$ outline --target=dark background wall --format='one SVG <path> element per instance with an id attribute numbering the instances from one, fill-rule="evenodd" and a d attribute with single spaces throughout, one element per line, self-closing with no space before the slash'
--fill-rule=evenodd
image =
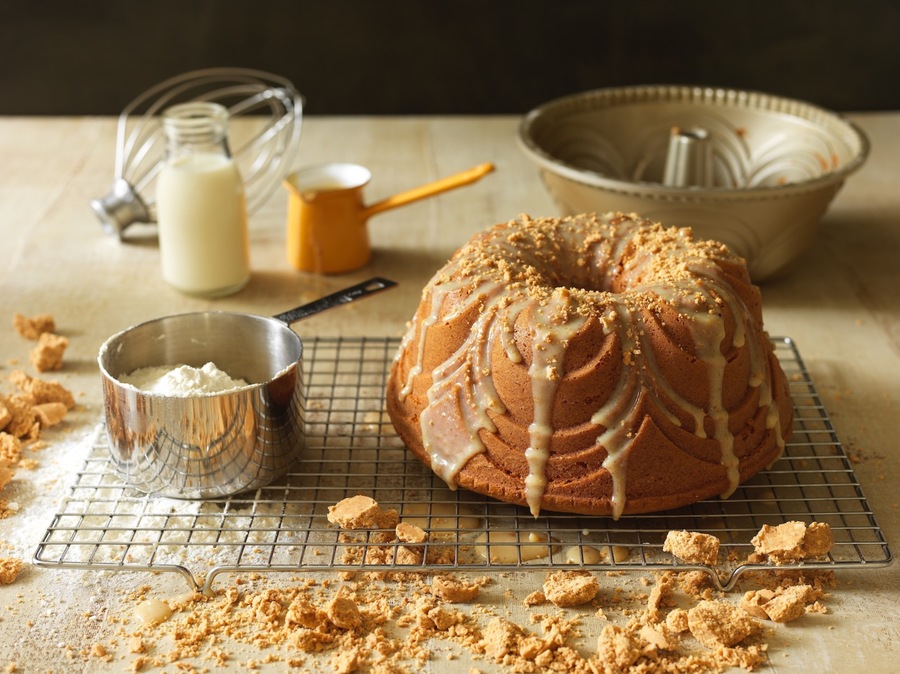
<path id="1" fill-rule="evenodd" d="M 306 97 L 308 114 L 522 113 L 548 98 L 599 87 L 649 83 L 697 84 L 753 89 L 804 99 L 838 111 L 900 109 L 900 0 L 632 0 L 170 0 L 33 0 L 3 2 L 0 14 L 0 114 L 115 114 L 139 92 L 173 75 L 202 67 L 237 66 L 262 69 L 288 77 Z"/>

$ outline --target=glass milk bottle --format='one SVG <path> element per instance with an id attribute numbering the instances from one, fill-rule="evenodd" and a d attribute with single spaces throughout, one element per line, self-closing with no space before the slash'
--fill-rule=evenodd
<path id="1" fill-rule="evenodd" d="M 191 102 L 173 106 L 162 113 L 162 123 L 167 139 L 167 153 L 156 185 L 156 205 L 163 279 L 172 286 L 187 294 L 210 297 L 229 295 L 242 289 L 250 279 L 249 246 L 245 192 L 240 174 L 230 155 L 227 140 L 228 112 L 222 105 L 208 102 Z"/>

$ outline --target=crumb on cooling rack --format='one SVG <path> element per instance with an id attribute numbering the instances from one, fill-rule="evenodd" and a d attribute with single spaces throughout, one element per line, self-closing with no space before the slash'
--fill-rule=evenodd
<path id="1" fill-rule="evenodd" d="M 546 598 L 558 607 L 565 608 L 583 605 L 593 600 L 597 595 L 600 589 L 596 577 L 588 571 L 557 571 L 547 574 L 543 584 L 543 591 Z"/>
<path id="2" fill-rule="evenodd" d="M 330 523 L 335 524 L 341 528 L 350 530 L 380 528 L 395 528 L 399 522 L 397 512 L 393 509 L 383 510 L 375 500 L 365 495 L 357 495 L 342 500 L 333 506 L 329 506 L 327 518 Z"/>
<path id="3" fill-rule="evenodd" d="M 719 539 L 712 535 L 696 532 L 683 531 L 668 531 L 663 547 L 663 552 L 669 552 L 679 559 L 690 564 L 703 564 L 711 566 L 715 566 L 717 562 L 720 543 Z"/>
<path id="4" fill-rule="evenodd" d="M 425 531 L 418 526 L 405 522 L 399 522 L 394 529 L 398 540 L 405 543 L 418 544 L 424 543 L 427 539 L 427 535 Z"/>
<path id="5" fill-rule="evenodd" d="M 777 565 L 826 556 L 832 547 L 835 541 L 830 526 L 826 523 L 814 522 L 807 526 L 803 521 L 790 521 L 777 526 L 764 525 L 751 541 L 754 546 L 756 559 L 767 559 Z"/>

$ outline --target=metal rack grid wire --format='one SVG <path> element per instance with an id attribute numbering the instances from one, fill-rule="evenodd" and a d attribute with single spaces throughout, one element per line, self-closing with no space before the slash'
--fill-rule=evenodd
<path id="1" fill-rule="evenodd" d="M 34 554 L 36 566 L 89 570 L 177 572 L 194 588 L 208 592 L 218 574 L 279 571 L 477 571 L 574 569 L 601 570 L 703 570 L 718 589 L 731 590 L 744 572 L 771 567 L 745 562 L 753 549 L 751 539 L 764 524 L 775 525 L 792 520 L 828 522 L 837 541 L 827 559 L 803 562 L 803 569 L 875 568 L 890 565 L 892 554 L 792 339 L 774 339 L 776 353 L 789 379 L 795 411 L 794 434 L 781 459 L 738 489 L 728 500 L 710 499 L 679 510 L 613 519 L 547 512 L 535 518 L 527 510 L 463 490 L 453 491 L 408 452 L 394 431 L 384 410 L 384 388 L 398 340 L 386 338 L 319 338 L 306 341 L 304 359 L 307 399 L 304 411 L 307 435 L 298 466 L 274 485 L 216 501 L 183 501 L 145 496 L 121 483 L 110 465 L 104 431 L 99 427 L 87 459 Z M 402 545 L 387 531 L 342 532 L 327 521 L 328 506 L 356 493 L 371 496 L 384 508 L 396 508 L 402 520 L 421 526 L 429 535 L 412 564 L 400 554 Z M 677 528 L 717 535 L 721 542 L 719 566 L 686 565 L 661 549 L 667 532 Z"/>

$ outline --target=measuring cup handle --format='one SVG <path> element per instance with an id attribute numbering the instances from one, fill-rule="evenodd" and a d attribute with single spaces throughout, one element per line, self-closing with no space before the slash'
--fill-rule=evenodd
<path id="1" fill-rule="evenodd" d="M 484 163 L 461 172 L 389 197 L 366 207 L 363 213 L 364 219 L 388 209 L 400 206 L 440 193 L 459 187 L 473 183 L 494 170 L 495 166 L 491 163 Z"/>
<path id="2" fill-rule="evenodd" d="M 376 277 L 341 290 L 299 307 L 274 316 L 275 319 L 289 325 L 299 320 L 328 309 L 360 299 L 364 297 L 396 286 L 396 282 L 381 277 Z"/>

